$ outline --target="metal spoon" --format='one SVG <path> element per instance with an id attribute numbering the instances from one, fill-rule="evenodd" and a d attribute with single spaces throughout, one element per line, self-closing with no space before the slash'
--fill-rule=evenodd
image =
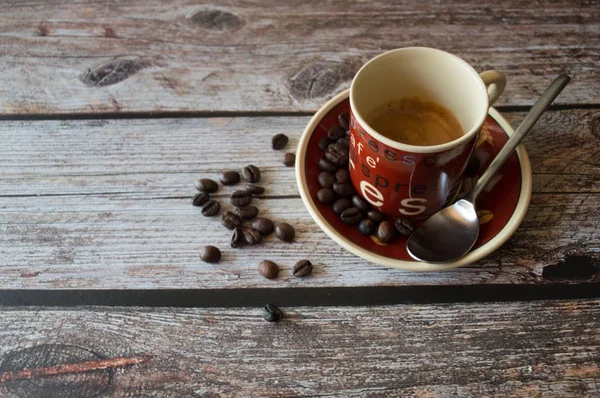
<path id="1" fill-rule="evenodd" d="M 553 81 L 533 106 L 520 125 L 504 146 L 478 181 L 470 195 L 439 211 L 432 216 L 428 220 L 412 233 L 407 242 L 406 247 L 409 254 L 416 260 L 433 263 L 448 262 L 461 258 L 470 251 L 478 238 L 479 230 L 479 224 L 474 201 L 509 157 L 525 136 L 552 102 L 566 86 L 570 79 L 566 74 L 562 74 Z"/>

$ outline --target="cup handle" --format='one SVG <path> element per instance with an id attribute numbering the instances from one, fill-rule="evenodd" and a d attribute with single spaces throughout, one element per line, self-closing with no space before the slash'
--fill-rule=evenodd
<path id="1" fill-rule="evenodd" d="M 494 70 L 491 70 L 480 73 L 480 76 L 487 88 L 489 99 L 489 106 L 492 106 L 497 100 L 503 92 L 506 85 L 506 78 L 504 74 L 498 71 Z"/>

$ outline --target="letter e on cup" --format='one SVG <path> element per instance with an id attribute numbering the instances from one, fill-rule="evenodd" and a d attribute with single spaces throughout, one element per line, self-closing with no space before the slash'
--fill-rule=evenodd
<path id="1" fill-rule="evenodd" d="M 378 207 L 383 205 L 383 194 L 374 186 L 368 182 L 364 180 L 360 182 L 360 187 L 362 195 L 366 200 L 374 206 Z"/>

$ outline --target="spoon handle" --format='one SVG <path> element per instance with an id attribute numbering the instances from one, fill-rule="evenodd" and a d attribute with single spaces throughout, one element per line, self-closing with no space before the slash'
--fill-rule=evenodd
<path id="1" fill-rule="evenodd" d="M 531 129 L 544 112 L 570 81 L 570 77 L 565 74 L 561 74 L 549 86 L 535 103 L 516 130 L 477 182 L 469 198 L 473 204 L 477 197 L 521 142 L 524 137 Z"/>

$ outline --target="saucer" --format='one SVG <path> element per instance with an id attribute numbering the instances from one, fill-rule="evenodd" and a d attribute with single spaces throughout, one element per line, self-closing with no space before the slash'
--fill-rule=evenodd
<path id="1" fill-rule="evenodd" d="M 520 145 L 513 156 L 507 161 L 495 178 L 477 200 L 477 206 L 480 225 L 480 235 L 473 249 L 465 256 L 454 262 L 432 264 L 413 260 L 405 249 L 406 238 L 401 238 L 390 244 L 383 244 L 374 237 L 362 235 L 356 226 L 346 225 L 333 210 L 331 205 L 324 205 L 315 198 L 320 187 L 317 178 L 321 171 L 317 164 L 319 160 L 324 154 L 318 147 L 319 140 L 327 135 L 328 128 L 338 123 L 338 114 L 350 111 L 349 91 L 345 90 L 327 102 L 312 118 L 303 133 L 298 146 L 296 164 L 296 176 L 299 190 L 303 201 L 310 214 L 323 231 L 344 248 L 364 259 L 384 266 L 413 271 L 439 271 L 463 266 L 474 262 L 488 255 L 500 247 L 514 233 L 525 216 L 530 200 L 532 188 L 532 180 L 530 162 L 524 147 Z M 513 133 L 511 126 L 494 108 L 490 108 L 476 148 L 476 155 L 480 162 L 478 175 L 485 169 Z M 464 180 L 456 195 L 463 194 L 471 187 L 478 174 Z"/>

